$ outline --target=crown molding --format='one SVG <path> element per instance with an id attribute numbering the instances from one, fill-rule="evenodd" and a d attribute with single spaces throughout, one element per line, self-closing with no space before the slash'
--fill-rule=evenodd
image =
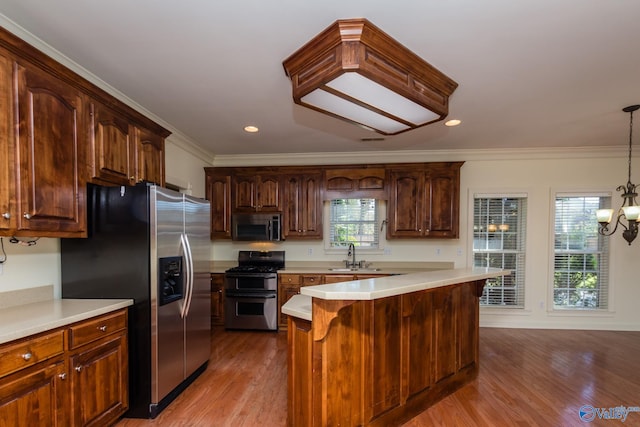
<path id="1" fill-rule="evenodd" d="M 469 161 L 523 160 L 598 158 L 616 158 L 626 156 L 628 148 L 621 146 L 614 147 L 529 148 L 515 149 L 437 150 L 420 150 L 329 153 L 285 153 L 263 154 L 229 155 L 215 155 L 213 162 L 213 167 L 246 166 L 271 166 L 329 164 L 377 163 L 412 162 Z"/>
<path id="2" fill-rule="evenodd" d="M 182 132 L 176 130 L 166 139 L 166 143 L 172 144 L 208 164 L 212 165 L 214 160 L 214 154 L 196 143 L 191 139 L 185 136 Z"/>

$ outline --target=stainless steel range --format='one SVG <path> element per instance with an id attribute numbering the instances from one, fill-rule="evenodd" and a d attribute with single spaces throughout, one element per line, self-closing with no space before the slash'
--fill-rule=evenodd
<path id="1" fill-rule="evenodd" d="M 225 271 L 225 329 L 232 329 L 273 330 L 277 331 L 278 327 L 277 316 L 278 303 L 277 292 L 277 270 L 285 267 L 285 251 L 239 251 L 238 266 Z"/>

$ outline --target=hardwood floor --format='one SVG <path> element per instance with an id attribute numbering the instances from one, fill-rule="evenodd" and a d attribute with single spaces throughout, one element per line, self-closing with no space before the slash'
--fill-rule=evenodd
<path id="1" fill-rule="evenodd" d="M 595 408 L 640 407 L 640 332 L 504 329 L 480 328 L 480 370 L 478 378 L 403 425 L 403 427 L 442 426 L 584 426 L 613 426 L 621 420 L 601 420 L 596 416 L 594 422 L 586 423 L 579 418 L 579 409 L 585 404 Z M 250 426 L 273 427 L 286 425 L 286 334 L 267 332 L 233 332 L 215 329 L 213 333 L 212 356 L 207 370 L 154 420 L 121 419 L 116 427 L 161 426 Z M 640 426 L 640 413 L 630 412 L 623 426 Z"/>

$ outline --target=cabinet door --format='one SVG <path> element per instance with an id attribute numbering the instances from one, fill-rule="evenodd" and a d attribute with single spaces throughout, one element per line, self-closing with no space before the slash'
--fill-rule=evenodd
<path id="1" fill-rule="evenodd" d="M 84 183 L 86 174 L 85 147 L 87 142 L 83 122 L 83 96 L 78 90 L 36 68 L 17 65 L 18 109 L 18 148 L 19 168 L 18 207 L 18 230 L 51 232 L 59 236 L 86 235 L 86 211 Z"/>
<path id="2" fill-rule="evenodd" d="M 136 127 L 135 130 L 136 141 L 135 145 L 136 149 L 136 182 L 147 182 L 154 183 L 160 186 L 165 186 L 165 173 L 164 138 L 161 136 L 141 127 Z"/>
<path id="3" fill-rule="evenodd" d="M 387 237 L 391 238 L 396 237 L 422 237 L 423 233 L 424 222 L 423 205 L 425 195 L 424 172 L 419 170 L 408 170 L 404 171 L 396 170 L 392 170 L 389 175 L 390 180 Z"/>
<path id="4" fill-rule="evenodd" d="M 287 322 L 288 316 L 282 312 L 282 306 L 293 296 L 299 294 L 302 281 L 302 276 L 295 274 L 279 274 L 278 277 L 279 282 L 278 285 L 278 305 L 279 327 L 282 331 L 287 329 Z"/>
<path id="5" fill-rule="evenodd" d="M 424 209 L 426 217 L 425 221 L 427 225 L 425 234 L 431 237 L 440 237 L 457 238 L 459 231 L 459 189 L 458 168 L 452 168 L 436 167 L 427 172 L 425 187 L 427 202 Z"/>
<path id="6" fill-rule="evenodd" d="M 127 120 L 108 108 L 96 102 L 91 102 L 90 107 L 90 142 L 91 152 L 89 157 L 91 178 L 98 183 L 104 182 L 122 185 L 133 185 L 135 181 L 135 149 L 132 128 Z"/>
<path id="7" fill-rule="evenodd" d="M 211 325 L 224 325 L 224 274 L 220 273 L 211 274 Z"/>
<path id="8" fill-rule="evenodd" d="M 268 212 L 281 210 L 279 177 L 276 175 L 246 175 L 238 174 L 233 177 L 233 203 L 234 211 L 245 212 L 263 211 Z"/>
<path id="9" fill-rule="evenodd" d="M 231 176 L 228 174 L 214 174 L 207 173 L 206 182 L 206 190 L 207 198 L 211 204 L 211 239 L 231 239 Z"/>
<path id="10" fill-rule="evenodd" d="M 15 204 L 16 185 L 15 174 L 15 168 L 16 160 L 14 127 L 13 78 L 13 61 L 0 50 L 0 112 L 0 146 L 3 147 L 4 155 L 0 156 L 0 232 L 15 229 L 17 208 Z"/>
<path id="11" fill-rule="evenodd" d="M 25 370 L 16 374 L 0 380 L 0 424 L 8 426 L 24 427 L 37 426 L 55 426 L 64 427 L 69 425 L 67 393 L 67 376 L 64 363 L 60 361 L 53 364 L 45 364 L 39 368 Z"/>
<path id="12" fill-rule="evenodd" d="M 233 177 L 233 205 L 234 211 L 255 211 L 257 204 L 257 177 L 253 175 L 251 176 L 237 175 Z"/>
<path id="13" fill-rule="evenodd" d="M 303 238 L 322 239 L 322 204 L 320 194 L 320 190 L 321 174 L 312 174 L 310 175 L 296 175 L 286 176 L 283 182 L 285 204 L 284 215 L 284 226 L 283 233 L 285 238 Z"/>
<path id="14" fill-rule="evenodd" d="M 107 425 L 114 422 L 128 409 L 128 360 L 126 334 L 113 334 L 110 338 L 85 346 L 71 357 L 72 380 L 71 378 L 73 409 L 73 425 Z"/>
<path id="15" fill-rule="evenodd" d="M 262 175 L 259 177 L 258 196 L 258 210 L 263 211 L 279 211 L 281 210 L 279 185 L 279 175 Z"/>

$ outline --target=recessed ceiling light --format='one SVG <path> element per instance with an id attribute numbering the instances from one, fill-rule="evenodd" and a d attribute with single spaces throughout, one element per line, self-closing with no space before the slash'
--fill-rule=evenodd
<path id="1" fill-rule="evenodd" d="M 457 119 L 453 119 L 445 122 L 445 125 L 451 127 L 459 125 L 461 122 L 461 120 Z"/>
<path id="2" fill-rule="evenodd" d="M 255 133 L 259 131 L 259 128 L 255 126 L 251 125 L 249 125 L 244 127 L 244 130 L 249 133 Z"/>

